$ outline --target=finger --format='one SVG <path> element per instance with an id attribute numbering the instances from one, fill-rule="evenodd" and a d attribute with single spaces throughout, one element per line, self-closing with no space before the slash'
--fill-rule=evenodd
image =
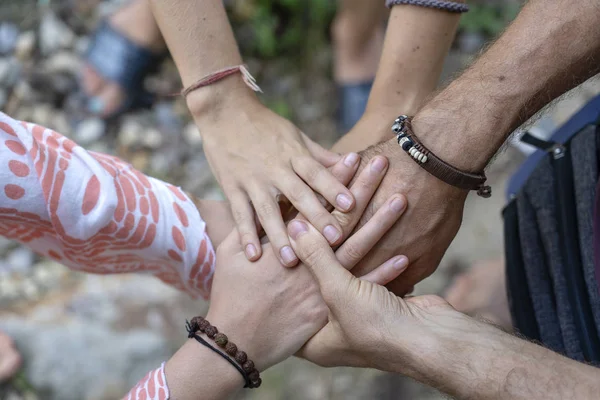
<path id="1" fill-rule="evenodd" d="M 319 286 L 322 295 L 331 312 L 336 313 L 343 304 L 348 302 L 344 300 L 348 295 L 347 291 L 355 278 L 339 263 L 324 237 L 311 225 L 305 221 L 297 220 L 292 220 L 288 226 L 288 232 L 292 246 L 299 258 L 310 271 L 313 275 Z"/>
<path id="2" fill-rule="evenodd" d="M 343 158 L 342 155 L 324 148 L 312 140 L 307 136 L 303 132 L 302 138 L 307 148 L 311 154 L 313 158 L 326 167 L 329 167 L 333 165 Z"/>
<path id="3" fill-rule="evenodd" d="M 334 245 L 340 242 L 342 235 L 342 231 L 336 218 L 320 203 L 315 194 L 300 178 L 292 173 L 290 173 L 279 181 L 283 183 L 279 188 L 286 196 L 298 211 L 329 241 L 330 245 Z"/>
<path id="4" fill-rule="evenodd" d="M 275 199 L 269 195 L 269 190 L 257 190 L 253 193 L 250 193 L 256 213 L 264 230 L 281 262 L 283 266 L 290 267 L 296 265 L 298 260 L 289 242 L 285 225 L 282 218 L 279 205 Z"/>
<path id="5" fill-rule="evenodd" d="M 404 196 L 398 195 L 394 195 L 381 207 L 369 221 L 343 243 L 336 252 L 336 257 L 345 268 L 350 270 L 361 261 L 395 223 L 405 211 L 407 202 Z"/>
<path id="6" fill-rule="evenodd" d="M 242 247 L 248 260 L 255 261 L 261 257 L 262 253 L 262 247 L 260 243 L 257 230 L 258 230 L 253 209 L 246 194 L 239 189 L 228 195 L 231 207 L 232 215 L 239 231 L 240 241 Z"/>
<path id="7" fill-rule="evenodd" d="M 370 201 L 386 173 L 388 165 L 387 157 L 379 156 L 372 158 L 365 168 L 360 172 L 357 178 L 350 188 L 355 200 L 355 205 L 352 211 L 348 213 L 343 213 L 336 210 L 332 213 L 339 222 L 342 229 L 342 235 L 345 239 L 358 223 Z"/>
<path id="8" fill-rule="evenodd" d="M 294 170 L 312 189 L 319 193 L 332 205 L 337 209 L 344 212 L 350 211 L 354 205 L 354 199 L 350 191 L 345 185 L 338 181 L 328 169 L 314 159 L 307 157 L 294 157 L 291 162 Z"/>
<path id="9" fill-rule="evenodd" d="M 405 271 L 409 263 L 408 258 L 404 256 L 395 256 L 378 267 L 374 270 L 359 278 L 359 279 L 371 282 L 383 286 L 394 280 Z"/>
<path id="10" fill-rule="evenodd" d="M 330 172 L 336 180 L 346 186 L 349 184 L 356 173 L 359 165 L 360 156 L 356 153 L 348 153 L 330 168 Z M 334 208 L 330 206 L 328 201 L 323 198 L 320 194 L 317 194 L 317 197 L 321 203 L 330 211 Z"/>

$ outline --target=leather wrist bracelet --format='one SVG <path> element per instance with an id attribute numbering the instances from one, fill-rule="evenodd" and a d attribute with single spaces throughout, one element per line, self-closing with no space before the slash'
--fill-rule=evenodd
<path id="1" fill-rule="evenodd" d="M 478 195 L 488 199 L 491 195 L 491 187 L 485 184 L 487 178 L 484 172 L 476 173 L 465 172 L 458 169 L 445 162 L 439 158 L 422 144 L 415 135 L 411 123 L 411 118 L 405 115 L 400 115 L 394 122 L 392 126 L 392 130 L 397 136 L 398 143 L 405 152 L 418 164 L 424 169 L 435 177 L 448 184 L 466 190 L 476 190 Z"/>

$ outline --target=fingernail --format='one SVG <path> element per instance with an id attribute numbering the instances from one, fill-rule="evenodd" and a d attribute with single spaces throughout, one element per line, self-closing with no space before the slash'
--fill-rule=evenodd
<path id="1" fill-rule="evenodd" d="M 283 261 L 286 265 L 294 263 L 297 259 L 294 252 L 293 251 L 290 246 L 285 246 L 280 250 L 280 254 Z"/>
<path id="2" fill-rule="evenodd" d="M 375 172 L 379 173 L 383 172 L 386 166 L 386 163 L 384 158 L 380 157 L 376 157 L 372 163 L 372 170 Z"/>
<path id="3" fill-rule="evenodd" d="M 292 220 L 288 225 L 288 233 L 291 238 L 295 240 L 299 237 L 301 233 L 304 233 L 308 231 L 308 228 L 305 222 L 296 220 Z M 285 246 L 288 247 L 290 246 Z"/>
<path id="4" fill-rule="evenodd" d="M 393 263 L 393 267 L 397 269 L 398 270 L 404 270 L 408 265 L 408 259 L 404 256 L 399 256 Z"/>
<path id="5" fill-rule="evenodd" d="M 248 244 L 245 249 L 245 251 L 247 258 L 252 259 L 256 257 L 258 253 L 256 247 L 252 244 Z"/>
<path id="6" fill-rule="evenodd" d="M 334 244 L 339 238 L 341 234 L 340 233 L 337 228 L 336 228 L 332 225 L 328 225 L 323 229 L 323 234 L 330 244 Z"/>
<path id="7" fill-rule="evenodd" d="M 345 157 L 344 164 L 348 167 L 352 167 L 357 163 L 359 159 L 359 155 L 356 153 L 350 153 Z"/>
<path id="8" fill-rule="evenodd" d="M 404 199 L 402 197 L 398 197 L 398 198 L 393 199 L 390 206 L 393 211 L 397 213 L 399 213 L 404 209 L 405 203 Z"/>
<path id="9" fill-rule="evenodd" d="M 341 209 L 343 210 L 347 210 L 351 207 L 352 203 L 352 198 L 349 196 L 345 194 L 338 194 L 336 198 L 336 202 Z"/>

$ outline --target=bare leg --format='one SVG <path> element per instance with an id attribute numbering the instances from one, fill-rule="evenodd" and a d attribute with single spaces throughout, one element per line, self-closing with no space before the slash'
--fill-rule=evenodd
<path id="1" fill-rule="evenodd" d="M 383 23 L 386 11 L 382 1 L 378 0 L 340 0 L 337 13 L 332 26 L 332 32 L 334 51 L 334 76 L 337 83 L 358 83 L 373 79 L 376 73 L 383 45 L 384 33 L 384 27 Z"/>
<path id="2" fill-rule="evenodd" d="M 165 51 L 166 45 L 152 14 L 148 0 L 133 0 L 109 18 L 109 24 L 116 30 L 135 43 L 157 54 Z M 86 94 L 95 99 L 93 112 L 102 115 L 109 115 L 119 108 L 126 97 L 125 89 L 115 83 L 106 80 L 94 70 L 93 66 L 87 64 L 83 70 L 83 88 Z"/>

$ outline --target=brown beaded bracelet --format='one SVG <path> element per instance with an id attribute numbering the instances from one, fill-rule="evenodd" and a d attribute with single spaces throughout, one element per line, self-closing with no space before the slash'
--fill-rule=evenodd
<path id="1" fill-rule="evenodd" d="M 245 384 L 244 388 L 258 388 L 262 382 L 259 371 L 257 370 L 253 361 L 248 358 L 247 354 L 243 351 L 239 350 L 235 344 L 229 340 L 225 334 L 219 332 L 217 328 L 213 326 L 204 318 L 200 316 L 192 317 L 190 322 L 186 321 L 186 327 L 189 338 L 194 338 L 202 344 L 210 348 L 215 352 L 219 354 L 237 369 L 241 373 L 245 380 Z M 214 341 L 218 347 L 224 349 L 225 353 L 218 350 L 211 346 L 201 337 L 197 335 L 197 332 L 201 332 Z"/>

